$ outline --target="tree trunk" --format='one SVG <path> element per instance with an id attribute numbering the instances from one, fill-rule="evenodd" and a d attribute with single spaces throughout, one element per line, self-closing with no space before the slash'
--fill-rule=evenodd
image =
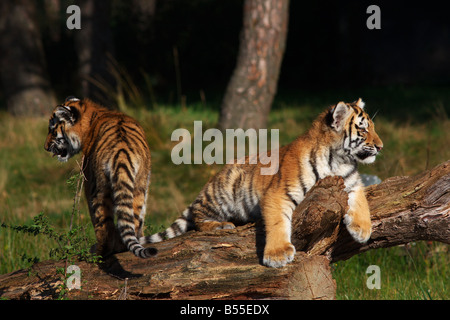
<path id="1" fill-rule="evenodd" d="M 81 93 L 83 97 L 90 98 L 108 107 L 115 104 L 115 97 L 111 96 L 111 92 L 115 92 L 115 81 L 110 63 L 114 53 L 112 35 L 109 23 L 111 8 L 111 1 L 97 0 L 80 0 L 79 4 L 81 11 L 81 30 L 74 30 L 76 47 L 79 63 L 79 74 L 81 86 Z"/>
<path id="2" fill-rule="evenodd" d="M 8 111 L 13 115 L 28 116 L 47 115 L 57 103 L 49 81 L 41 35 L 36 16 L 36 5 L 35 1 L 17 0 L 1 0 L 0 5 L 0 58 L 1 82 L 6 98 Z"/>
<path id="3" fill-rule="evenodd" d="M 283 268 L 274 269 L 260 265 L 264 244 L 264 232 L 260 222 L 239 227 L 233 230 L 224 230 L 212 232 L 193 232 L 153 245 L 160 251 L 156 258 L 144 260 L 137 258 L 129 252 L 118 254 L 106 261 L 102 268 L 83 262 L 76 263 L 81 269 L 81 290 L 72 290 L 66 295 L 73 299 L 228 299 L 334 299 L 336 286 L 331 274 L 329 263 L 347 258 L 370 249 L 383 248 L 419 240 L 429 240 L 450 243 L 450 160 L 416 177 L 394 177 L 366 189 L 372 216 L 373 235 L 365 245 L 354 242 L 343 225 L 342 219 L 347 209 L 347 196 L 342 177 L 329 177 L 319 181 L 309 192 L 294 212 L 292 240 L 298 251 L 294 261 Z M 56 267 L 64 266 L 64 262 L 49 262 L 36 263 L 32 268 L 31 276 L 24 270 L 0 276 L 0 297 L 15 299 L 47 299 L 57 296 L 62 280 L 56 273 Z"/>
<path id="4" fill-rule="evenodd" d="M 61 23 L 61 12 L 63 12 L 62 8 L 62 4 L 60 0 L 44 0 L 44 6 L 45 14 L 44 18 L 46 22 L 46 27 L 48 31 L 48 35 L 53 43 L 57 43 L 61 41 L 62 28 L 60 27 Z M 65 14 L 63 17 L 66 18 Z"/>
<path id="5" fill-rule="evenodd" d="M 132 0 L 132 8 L 133 18 L 137 20 L 135 22 L 139 31 L 138 36 L 143 38 L 148 37 L 149 36 L 145 34 L 150 30 L 148 30 L 149 26 L 154 18 L 156 14 L 157 0 Z M 142 39 L 140 41 L 144 40 L 146 39 Z"/>
<path id="6" fill-rule="evenodd" d="M 282 59 L 284 54 L 288 25 L 288 14 L 289 0 L 246 0 L 244 4 L 243 25 L 240 37 L 240 43 L 236 66 L 227 88 L 222 102 L 219 125 L 223 130 L 229 128 L 258 129 L 266 127 L 267 118 L 275 95 Z"/>

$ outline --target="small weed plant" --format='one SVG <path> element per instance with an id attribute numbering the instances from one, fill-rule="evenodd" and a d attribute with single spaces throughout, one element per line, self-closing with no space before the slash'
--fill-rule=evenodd
<path id="1" fill-rule="evenodd" d="M 82 169 L 83 157 L 79 166 L 80 170 L 69 178 L 67 182 L 68 187 L 74 192 L 73 203 L 69 227 L 65 230 L 59 231 L 51 224 L 49 218 L 42 212 L 33 218 L 31 225 L 9 225 L 2 223 L 0 226 L 21 233 L 25 233 L 37 237 L 42 236 L 55 241 L 58 246 L 50 248 L 49 257 L 58 261 L 65 260 L 65 268 L 58 267 L 56 272 L 61 275 L 62 284 L 59 291 L 59 298 L 63 298 L 66 291 L 67 267 L 76 261 L 85 261 L 91 263 L 101 263 L 100 256 L 90 252 L 90 240 L 87 234 L 86 230 L 88 226 L 75 223 L 76 217 L 80 215 L 80 201 L 85 178 Z M 20 259 L 29 265 L 28 270 L 30 275 L 32 266 L 40 260 L 38 257 L 31 257 L 24 253 Z"/>

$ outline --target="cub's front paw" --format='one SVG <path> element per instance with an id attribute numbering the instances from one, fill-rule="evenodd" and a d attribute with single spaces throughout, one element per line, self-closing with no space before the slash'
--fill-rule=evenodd
<path id="1" fill-rule="evenodd" d="M 350 234 L 357 242 L 362 243 L 366 243 L 369 239 L 371 235 L 372 231 L 370 219 L 362 219 L 355 215 L 351 215 L 347 213 L 344 217 L 344 223 L 347 229 Z"/>
<path id="2" fill-rule="evenodd" d="M 285 266 L 288 263 L 293 261 L 295 253 L 295 247 L 290 243 L 286 243 L 276 247 L 274 246 L 266 246 L 264 253 L 263 264 L 267 266 L 276 268 Z"/>

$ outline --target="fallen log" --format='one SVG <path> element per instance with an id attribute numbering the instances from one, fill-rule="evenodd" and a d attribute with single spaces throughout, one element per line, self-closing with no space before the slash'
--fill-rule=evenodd
<path id="1" fill-rule="evenodd" d="M 320 181 L 312 188 L 303 202 L 297 207 L 293 216 L 293 229 L 292 240 L 297 249 L 295 261 L 283 268 L 274 269 L 263 266 L 261 262 L 264 245 L 264 228 L 261 222 L 241 226 L 233 230 L 224 230 L 212 232 L 189 232 L 182 236 L 152 245 L 160 251 L 156 258 L 142 260 L 127 252 L 115 255 L 100 266 L 83 262 L 76 262 L 81 271 L 81 288 L 69 291 L 64 296 L 70 299 L 335 299 L 336 284 L 331 274 L 330 262 L 341 260 L 371 249 L 388 247 L 420 240 L 426 240 L 450 243 L 450 160 L 432 169 L 413 177 L 399 177 L 389 178 L 380 184 L 367 187 L 366 192 L 371 210 L 373 231 L 371 239 L 365 244 L 356 243 L 347 232 L 341 220 L 347 209 L 347 195 L 343 190 L 343 180 L 339 177 L 329 177 Z M 58 297 L 67 279 L 62 279 L 55 269 L 64 267 L 64 262 L 47 261 L 35 264 L 30 270 L 21 270 L 0 276 L 0 298 L 15 299 L 50 299 Z"/>

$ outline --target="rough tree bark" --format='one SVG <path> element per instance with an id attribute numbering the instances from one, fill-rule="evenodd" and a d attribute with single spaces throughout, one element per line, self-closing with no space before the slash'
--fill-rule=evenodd
<path id="1" fill-rule="evenodd" d="M 182 236 L 153 245 L 159 250 L 159 255 L 153 259 L 142 260 L 127 252 L 118 254 L 106 261 L 102 268 L 83 262 L 76 263 L 82 269 L 82 289 L 68 292 L 68 297 L 74 299 L 116 299 L 120 298 L 135 299 L 257 299 L 261 298 L 280 299 L 334 299 L 336 284 L 332 278 L 329 263 L 347 258 L 370 249 L 383 248 L 419 240 L 441 241 L 450 245 L 450 160 L 430 170 L 414 177 L 394 177 L 366 189 L 372 216 L 373 233 L 369 242 L 363 245 L 352 240 L 342 223 L 342 218 L 347 209 L 347 195 L 343 190 L 343 180 L 339 177 L 330 177 L 319 181 L 308 193 L 305 199 L 297 208 L 293 216 L 293 230 L 292 239 L 298 251 L 295 260 L 284 268 L 274 269 L 262 266 L 260 262 L 264 244 L 263 226 L 259 223 L 241 226 L 233 230 L 225 230 L 214 232 L 190 232 Z M 48 261 L 34 265 L 30 276 L 23 270 L 0 276 L 0 297 L 16 299 L 48 299 L 56 296 L 62 281 L 56 273 L 56 267 L 62 267 L 65 263 Z"/>
<path id="2" fill-rule="evenodd" d="M 8 111 L 13 115 L 32 116 L 47 114 L 57 103 L 49 80 L 40 30 L 37 20 L 36 11 L 36 5 L 35 1 L 13 0 L 2 0 L 0 4 L 0 79 L 7 102 Z"/>
<path id="3" fill-rule="evenodd" d="M 244 5 L 244 14 L 237 63 L 227 88 L 223 99 L 219 121 L 219 125 L 223 130 L 229 128 L 241 128 L 245 129 L 252 128 L 256 129 L 265 128 L 268 116 L 276 91 L 281 64 L 285 49 L 288 24 L 288 14 L 289 0 L 245 0 Z"/>

